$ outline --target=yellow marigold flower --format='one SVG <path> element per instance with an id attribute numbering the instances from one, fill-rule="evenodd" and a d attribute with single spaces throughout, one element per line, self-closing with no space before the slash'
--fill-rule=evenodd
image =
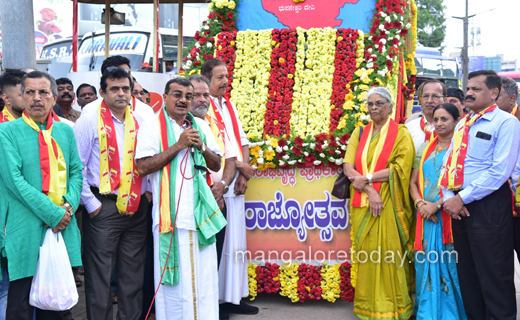
<path id="1" fill-rule="evenodd" d="M 194 74 L 194 72 L 195 74 L 197 70 L 195 69 L 194 69 L 190 71 L 189 74 L 190 76 Z"/>
<path id="2" fill-rule="evenodd" d="M 362 90 L 366 90 L 365 91 L 369 90 L 369 86 L 365 85 L 366 84 L 362 84 L 358 86 L 360 87 L 359 88 Z"/>
<path id="3" fill-rule="evenodd" d="M 293 76 L 292 74 L 288 74 L 287 76 L 290 80 L 291 78 L 292 80 Z"/>
<path id="4" fill-rule="evenodd" d="M 278 120 L 274 120 L 273 123 L 275 125 L 279 124 L 278 123 Z"/>
<path id="5" fill-rule="evenodd" d="M 220 44 L 218 47 L 219 51 L 223 50 L 222 49 L 222 46 Z"/>
<path id="6" fill-rule="evenodd" d="M 337 38 L 338 43 L 339 42 L 343 40 L 343 37 L 341 36 Z"/>
<path id="7" fill-rule="evenodd" d="M 275 152 L 273 151 L 271 151 L 267 150 L 264 154 L 264 158 L 268 161 L 272 161 L 275 156 Z"/>
<path id="8" fill-rule="evenodd" d="M 279 58 L 279 62 L 282 63 L 286 62 L 285 61 L 285 59 L 283 58 Z"/>
<path id="9" fill-rule="evenodd" d="M 275 46 L 277 44 L 276 41 L 272 40 L 271 41 L 271 46 Z"/>

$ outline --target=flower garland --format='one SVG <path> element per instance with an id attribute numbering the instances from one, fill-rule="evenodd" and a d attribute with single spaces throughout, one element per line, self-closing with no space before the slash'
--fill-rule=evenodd
<path id="1" fill-rule="evenodd" d="M 298 290 L 297 291 L 298 285 L 298 279 L 299 281 L 298 273 L 299 263 L 287 263 L 280 267 L 280 277 L 279 275 L 281 287 L 280 295 L 290 298 L 293 303 L 299 301 Z"/>
<path id="2" fill-rule="evenodd" d="M 331 106 L 330 99 L 332 92 L 332 83 L 334 71 L 330 66 L 334 64 L 336 36 L 337 30 L 330 28 L 326 28 L 320 29 L 312 28 L 303 32 L 306 37 L 306 51 L 304 51 L 304 56 L 298 55 L 297 62 L 300 66 L 302 81 L 295 83 L 295 86 L 302 86 L 299 90 L 299 94 L 294 100 L 298 99 L 298 105 L 302 110 L 298 112 L 300 116 L 297 122 L 291 121 L 291 130 L 294 130 L 299 136 L 304 137 L 308 135 L 314 136 L 321 133 L 329 131 Z M 300 38 L 298 44 L 299 50 L 301 46 Z M 302 63 L 305 67 L 302 71 Z M 300 60 L 304 57 L 304 61 Z"/>
<path id="3" fill-rule="evenodd" d="M 196 73 L 200 73 L 200 69 L 203 63 L 207 60 L 214 57 L 215 38 L 220 32 L 238 31 L 236 24 L 236 17 L 234 12 L 238 0 L 212 0 L 208 7 L 210 12 L 207 20 L 203 21 L 200 30 L 195 33 L 194 40 L 185 50 L 187 53 L 183 61 L 182 67 L 180 71 L 180 75 L 191 75 Z"/>
<path id="4" fill-rule="evenodd" d="M 257 265 L 253 263 L 249 263 L 248 266 L 248 280 L 249 294 L 250 300 L 254 300 L 256 298 L 257 294 L 257 281 L 256 279 L 257 275 L 256 271 Z"/>
<path id="5" fill-rule="evenodd" d="M 341 282 L 341 277 L 339 269 L 340 269 L 341 265 L 331 265 L 324 263 L 322 267 L 321 274 L 322 279 L 321 283 L 321 287 L 323 290 L 322 298 L 330 302 L 335 302 L 337 298 L 340 298 L 340 294 L 341 292 L 340 288 Z"/>
<path id="6" fill-rule="evenodd" d="M 257 292 L 260 293 L 265 292 L 269 294 L 273 293 L 275 294 L 280 291 L 280 284 L 278 276 L 280 272 L 279 267 L 276 263 L 272 264 L 267 261 L 265 267 L 257 266 L 256 268 L 257 278 L 256 276 L 257 284 Z"/>
<path id="7" fill-rule="evenodd" d="M 269 83 L 269 98 L 267 102 L 265 115 L 264 134 L 277 137 L 289 136 L 290 132 L 290 122 L 292 109 L 293 91 L 296 56 L 296 46 L 297 38 L 295 29 L 272 29 L 272 35 L 271 46 L 273 47 L 271 58 L 271 67 Z"/>
<path id="8" fill-rule="evenodd" d="M 307 124 L 307 109 L 303 99 L 303 89 L 305 61 L 305 30 L 301 28 L 297 28 L 297 34 L 298 38 L 297 47 L 297 56 L 295 68 L 295 79 L 293 99 L 291 118 L 291 131 L 295 137 L 306 137 L 305 133 Z"/>
<path id="9" fill-rule="evenodd" d="M 409 76 L 406 88 L 403 92 L 404 96 L 409 100 L 413 100 L 414 95 L 415 91 L 415 85 L 417 70 L 414 59 L 417 46 L 417 7 L 414 0 L 411 0 L 412 22 L 411 28 L 412 30 L 412 51 L 407 54 L 406 58 L 405 67 Z"/>
<path id="10" fill-rule="evenodd" d="M 265 292 L 270 293 L 278 293 L 282 296 L 288 297 L 293 303 L 298 302 L 304 302 L 307 300 L 319 300 L 323 299 L 330 302 L 334 302 L 340 298 L 352 302 L 354 299 L 355 291 L 351 284 L 350 276 L 351 274 L 351 266 L 349 262 L 345 262 L 341 264 L 330 265 L 325 262 L 320 266 L 316 266 L 303 263 L 301 264 L 289 262 L 281 266 L 274 264 L 268 263 L 264 266 L 258 266 L 253 263 L 249 263 L 248 270 L 250 300 L 254 300 L 258 293 Z"/>
<path id="11" fill-rule="evenodd" d="M 345 102 L 345 96 L 350 90 L 346 85 L 352 80 L 353 74 L 356 69 L 358 57 L 357 50 L 359 34 L 357 30 L 340 28 L 337 32 L 337 39 L 335 59 L 335 68 L 332 87 L 330 122 L 330 131 L 331 133 L 337 129 L 340 120 L 344 113 L 344 109 L 342 107 Z"/>
<path id="12" fill-rule="evenodd" d="M 221 60 L 226 63 L 228 71 L 228 85 L 226 93 L 229 93 L 232 89 L 232 82 L 235 65 L 235 48 L 237 31 L 232 32 L 227 32 L 219 34 L 216 45 L 215 57 Z"/>
<path id="13" fill-rule="evenodd" d="M 297 288 L 300 300 L 303 303 L 306 299 L 317 300 L 321 300 L 323 290 L 320 286 L 322 280 L 321 273 L 322 266 L 317 267 L 312 265 L 308 265 L 304 263 L 301 263 L 298 269 L 299 273 L 298 288 Z"/>
<path id="14" fill-rule="evenodd" d="M 340 267 L 339 266 L 340 279 L 341 283 L 340 284 L 340 295 L 341 299 L 346 300 L 350 302 L 354 301 L 355 290 L 352 284 L 351 283 L 351 265 L 350 263 L 346 261 L 346 262 L 342 263 Z"/>
<path id="15" fill-rule="evenodd" d="M 269 72 L 271 55 L 271 30 L 253 31 L 249 30 L 245 32 L 238 32 L 236 36 L 236 56 L 231 95 L 232 101 L 241 106 L 241 120 L 244 131 L 247 132 L 248 139 L 254 140 L 258 140 L 263 137 L 264 127 L 264 120 L 266 109 L 266 104 L 268 97 L 268 88 L 270 76 Z"/>
<path id="16" fill-rule="evenodd" d="M 257 169 L 317 166 L 341 166 L 344 145 L 340 140 L 348 141 L 349 134 L 357 127 L 366 124 L 370 121 L 364 101 L 371 86 L 391 86 L 394 95 L 402 95 L 404 99 L 413 96 L 416 69 L 413 60 L 416 42 L 416 7 L 413 0 L 378 0 L 371 21 L 370 34 L 365 35 L 360 31 L 325 29 L 296 29 L 296 49 L 286 50 L 285 54 L 295 56 L 294 73 L 288 73 L 290 61 L 284 58 L 285 67 L 279 60 L 272 66 L 264 64 L 269 50 L 259 49 L 254 58 L 263 61 L 258 65 L 253 63 L 251 57 L 243 57 L 253 51 L 249 50 L 253 43 L 252 35 L 238 36 L 233 32 L 236 28 L 234 6 L 238 0 L 211 0 L 210 7 L 213 11 L 196 38 L 195 52 L 188 52 L 186 59 L 191 61 L 191 73 L 210 56 L 218 56 L 227 62 L 230 78 L 237 78 L 229 86 L 238 108 L 239 113 L 250 142 L 250 163 Z M 283 38 L 283 30 L 278 30 L 281 39 L 276 40 L 276 32 L 271 32 L 271 57 L 275 49 L 279 59 L 284 53 L 281 47 L 288 39 Z M 327 139 L 329 145 L 337 144 L 337 150 L 317 148 L 316 136 L 329 132 L 333 137 Z M 394 85 L 396 70 L 407 70 L 400 87 Z M 255 78 L 245 78 L 246 69 L 255 72 L 259 69 Z M 258 44 L 268 42 L 267 38 L 257 37 Z M 266 82 L 276 84 L 264 91 L 263 87 Z M 213 30 L 224 31 L 218 38 L 213 34 Z M 267 99 L 265 112 L 262 106 L 262 99 Z M 337 62 L 343 53 L 346 59 L 348 54 L 348 59 Z M 252 88 L 256 93 L 248 95 L 247 91 Z M 270 73 L 269 79 L 259 77 Z M 284 126 L 288 119 L 291 127 Z M 206 49 L 202 54 L 196 51 Z M 276 104 L 282 98 L 282 105 Z M 218 45 L 210 45 L 214 40 Z M 335 64 L 334 70 L 328 66 Z M 344 70 L 348 66 L 347 72 L 339 72 Z M 235 44 L 243 41 L 247 43 Z"/>

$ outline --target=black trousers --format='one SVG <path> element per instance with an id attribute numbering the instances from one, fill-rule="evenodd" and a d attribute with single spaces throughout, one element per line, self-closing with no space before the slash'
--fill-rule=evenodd
<path id="1" fill-rule="evenodd" d="M 143 300 L 143 284 L 146 248 L 148 201 L 144 193 L 141 198 L 138 211 L 131 216 L 122 215 L 118 212 L 115 201 L 94 193 L 97 198 L 101 201 L 102 205 L 100 212 L 93 219 L 86 212 L 83 217 L 83 224 L 85 240 L 84 245 L 85 292 L 86 296 L 87 316 L 88 320 L 113 320 L 113 310 L 110 292 L 110 279 L 117 259 L 118 275 L 118 319 L 124 320 L 129 319 L 136 320 L 140 319 Z"/>
<path id="2" fill-rule="evenodd" d="M 8 291 L 6 317 L 7 320 L 32 320 L 35 312 L 36 314 L 36 320 L 72 320 L 71 310 L 61 311 L 52 311 L 42 310 L 34 307 L 29 304 L 29 297 L 33 276 L 12 281 L 10 281 Z"/>
<path id="3" fill-rule="evenodd" d="M 513 223 L 514 243 L 514 249 L 516 252 L 519 263 L 520 261 L 520 216 L 518 216 L 513 218 Z"/>
<path id="4" fill-rule="evenodd" d="M 516 319 L 516 296 L 514 282 L 513 220 L 512 209 L 512 193 L 507 183 L 493 193 L 482 199 L 471 203 L 466 206 L 471 216 L 457 220 L 452 220 L 454 239 L 454 245 L 458 255 L 457 269 L 461 291 L 466 313 L 469 320 L 480 319 L 495 319 L 499 320 Z"/>
<path id="5" fill-rule="evenodd" d="M 226 234 L 227 224 L 223 229 L 216 234 L 216 240 L 217 260 L 217 266 L 219 269 L 222 254 L 225 237 Z M 224 207 L 221 211 L 225 218 L 227 219 L 227 207 L 225 204 Z"/>

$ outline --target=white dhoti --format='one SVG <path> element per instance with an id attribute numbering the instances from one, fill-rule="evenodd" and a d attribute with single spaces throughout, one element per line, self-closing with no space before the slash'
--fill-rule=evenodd
<path id="1" fill-rule="evenodd" d="M 155 300 L 155 314 L 157 320 L 188 320 L 192 319 L 209 320 L 219 319 L 218 298 L 217 257 L 215 244 L 211 245 L 200 251 L 198 241 L 197 232 L 183 229 L 177 229 L 178 234 L 179 278 L 179 284 L 174 286 L 161 285 Z M 159 285 L 162 271 L 159 259 L 159 225 L 154 225 L 154 275 L 155 289 Z M 174 257 L 172 251 L 169 259 Z"/>
<path id="2" fill-rule="evenodd" d="M 227 225 L 221 260 L 218 272 L 219 288 L 219 303 L 229 302 L 238 305 L 241 299 L 249 295 L 248 280 L 248 272 L 247 267 L 248 263 L 246 249 L 247 251 L 245 210 L 245 203 L 244 196 L 237 196 L 233 197 L 226 197 L 227 213 Z"/>

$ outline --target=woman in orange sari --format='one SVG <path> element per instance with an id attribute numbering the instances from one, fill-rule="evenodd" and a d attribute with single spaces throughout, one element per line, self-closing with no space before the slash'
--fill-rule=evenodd
<path id="1" fill-rule="evenodd" d="M 413 246 L 415 221 L 410 198 L 408 193 L 411 169 L 415 155 L 415 149 L 410 133 L 404 125 L 399 125 L 389 117 L 393 106 L 390 92 L 384 87 L 374 87 L 369 90 L 367 96 L 367 105 L 372 122 L 364 128 L 360 138 L 360 128 L 354 130 L 347 148 L 343 167 L 346 174 L 352 182 L 350 192 L 351 196 L 350 205 L 352 249 L 351 254 L 352 266 L 351 281 L 356 290 L 354 305 L 354 314 L 362 319 L 409 319 L 413 311 L 413 302 L 411 298 L 411 291 L 414 285 Z"/>

